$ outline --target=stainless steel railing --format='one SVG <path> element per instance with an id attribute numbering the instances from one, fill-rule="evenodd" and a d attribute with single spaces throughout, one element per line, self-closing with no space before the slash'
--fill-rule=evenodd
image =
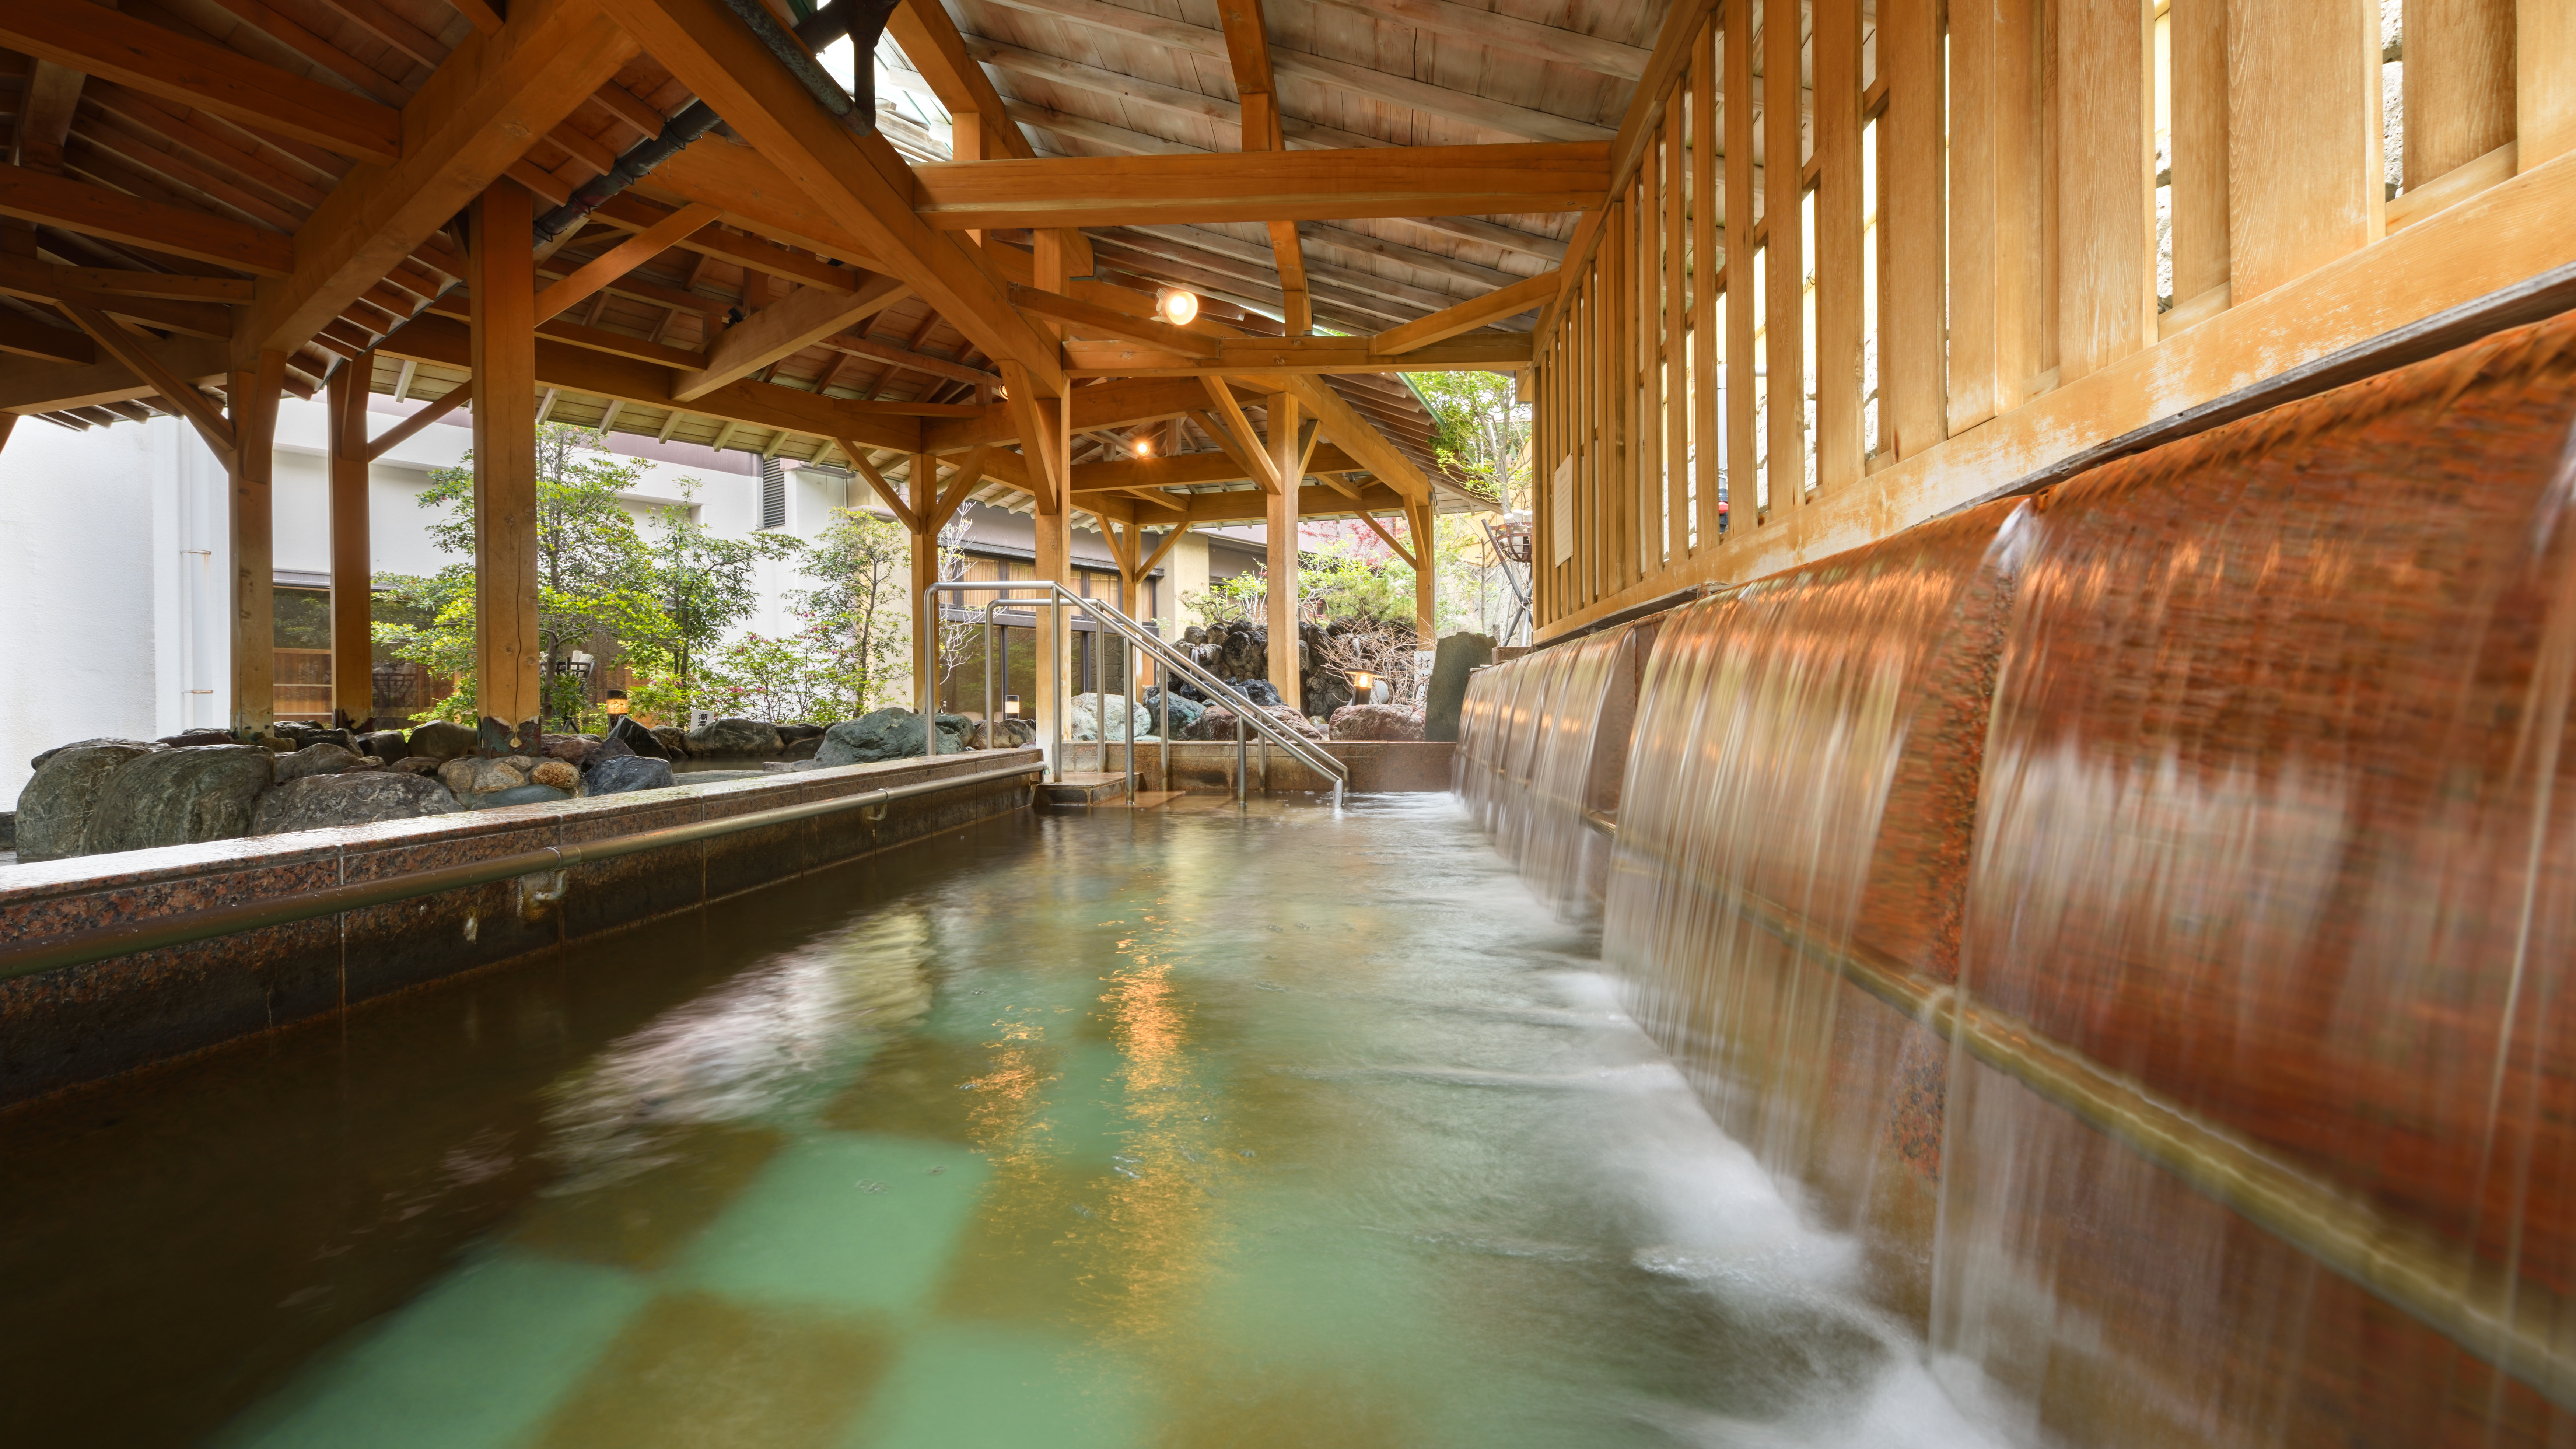
<path id="1" fill-rule="evenodd" d="M 1342 802 L 1349 776 L 1348 767 L 1314 742 L 1297 734 L 1232 686 L 1114 606 L 1078 595 L 1052 580 L 940 581 L 924 589 L 924 614 L 936 618 L 938 594 L 993 591 L 998 595 L 986 604 L 986 705 L 988 740 L 992 715 L 992 610 L 1008 603 L 1046 609 L 1049 620 L 1046 682 L 1054 699 L 1070 699 L 1059 677 L 1064 611 L 1078 610 L 1134 648 L 1179 673 L 1210 698 L 1227 705 L 1236 717 L 1238 800 L 1246 796 L 1247 727 L 1331 781 L 1336 805 Z M 1134 750 L 1132 669 L 1128 708 L 1123 713 L 1129 798 L 1135 798 L 1138 782 Z M 1057 726 L 1044 746 L 1052 779 L 1062 779 L 1062 710 L 1049 710 Z M 1163 780 L 1169 786 L 1169 690 L 1164 688 L 1156 738 L 1163 742 Z M 937 753 L 936 703 L 925 714 L 927 751 Z M 1094 704 L 1103 753 L 1109 743 L 1105 707 Z M 1013 590 L 1036 590 L 1035 594 L 1002 596 Z M 1094 690 L 1095 699 L 1103 699 L 1106 690 Z"/>

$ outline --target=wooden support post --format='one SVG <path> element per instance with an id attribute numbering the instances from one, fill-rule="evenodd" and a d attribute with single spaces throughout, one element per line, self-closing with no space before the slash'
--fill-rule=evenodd
<path id="1" fill-rule="evenodd" d="M 2019 405 L 2038 371 L 2041 225 L 2039 183 L 2044 125 L 2039 90 L 2038 0 L 1964 0 L 1950 8 L 1949 91 L 1951 130 L 1949 187 L 1947 433 L 1955 435 Z M 2174 10 L 2176 56 L 2182 55 L 2182 27 L 2197 14 L 2223 17 L 2222 0 L 2203 0 Z M 2178 118 L 2174 170 L 2178 197 L 2185 168 Z M 1905 246 L 1905 239 L 1882 230 L 1883 245 Z M 2179 77 L 2174 96 L 2178 117 L 2185 101 Z M 2217 229 L 2223 278 L 2223 204 Z M 2223 45 L 2219 83 L 2213 92 L 2223 102 Z M 2220 153 L 2211 162 L 2223 175 L 2223 130 Z"/>
<path id="2" fill-rule="evenodd" d="M 1434 509 L 1429 502 L 1407 501 L 1406 510 L 1415 575 L 1415 592 L 1417 648 L 1428 649 L 1436 646 L 1436 562 Z"/>
<path id="3" fill-rule="evenodd" d="M 1691 301 L 1692 329 L 1690 390 L 1697 548 L 1712 548 L 1720 541 L 1722 525 L 1719 509 L 1721 443 L 1718 379 L 1723 348 L 1718 306 L 1720 270 L 1724 259 L 1716 222 L 1720 210 L 1716 97 L 1721 81 L 1721 32 L 1714 14 L 1694 42 L 1690 110 Z"/>
<path id="4" fill-rule="evenodd" d="M 2157 331 L 2152 19 L 2149 0 L 2063 0 L 2058 9 L 2058 169 L 2060 236 L 2060 382 L 2071 382 L 2153 344 Z"/>
<path id="5" fill-rule="evenodd" d="M 2385 229 L 2376 11 L 2346 0 L 2230 0 L 2229 80 L 2231 304 L 2238 305 L 2377 240 Z M 2147 194 L 2147 306 L 2153 307 L 2152 190 Z M 2079 78 L 2065 74 L 2070 96 Z M 2070 354 L 2064 376 L 2077 375 Z M 2087 0 L 2108 7 L 2114 0 Z"/>
<path id="6" fill-rule="evenodd" d="M 506 177 L 489 187 L 474 204 L 472 220 L 470 357 L 475 396 L 473 427 L 476 570 L 476 686 L 486 752 L 535 751 L 543 710 L 538 607 L 536 464 L 535 286 L 530 193 Z"/>
<path id="7" fill-rule="evenodd" d="M 909 483 L 911 516 L 905 521 L 910 542 L 908 580 L 912 601 L 912 630 L 911 669 L 915 707 L 927 714 L 936 709 L 940 601 L 924 593 L 938 578 L 939 493 L 936 457 L 926 453 L 912 454 Z"/>
<path id="8" fill-rule="evenodd" d="M 1886 185 L 1886 204 L 1878 226 L 1892 255 L 1880 309 L 1883 425 L 1900 458 L 1926 452 L 1944 437 L 1944 289 L 1943 200 L 1945 105 L 1938 0 L 1885 0 L 1878 13 L 1880 67 L 1888 88 L 1877 163 Z M 2063 0 L 2062 10 L 2122 0 Z"/>
<path id="9" fill-rule="evenodd" d="M 1267 606 L 1269 678 L 1286 706 L 1303 713 L 1302 680 L 1298 665 L 1299 618 L 1298 551 L 1298 507 L 1302 470 L 1298 402 L 1294 394 L 1283 392 L 1268 396 L 1268 450 L 1282 485 L 1267 498 Z"/>
<path id="10" fill-rule="evenodd" d="M 331 595 L 331 676 L 334 725 L 350 729 L 372 718 L 371 552 L 367 407 L 375 353 L 369 350 L 336 370 L 328 380 L 327 413 Z"/>
<path id="11" fill-rule="evenodd" d="M 232 372 L 228 380 L 231 429 L 235 444 L 231 461 L 230 526 L 233 572 L 231 658 L 233 731 L 242 738 L 266 732 L 274 724 L 274 561 L 273 476 L 275 429 L 285 361 L 283 352 L 265 351 L 258 354 L 256 370 Z"/>
<path id="12" fill-rule="evenodd" d="M 2409 191 L 2513 141 L 2515 132 L 2515 0 L 2404 0 L 2403 185 Z"/>
<path id="13" fill-rule="evenodd" d="M 1806 464 L 1804 290 L 1806 245 L 1803 237 L 1800 37 L 1802 30 L 1802 0 L 1764 0 L 1764 115 L 1765 341 L 1769 503 L 1774 510 L 1794 508 L 1803 500 Z M 1926 231 L 1926 242 L 1938 232 Z"/>
<path id="14" fill-rule="evenodd" d="M 1866 331 L 1866 298 L 1862 230 L 1865 211 L 1861 138 L 1861 20 L 1858 0 L 1814 0 L 1813 57 L 1814 150 L 1818 167 L 1815 234 L 1811 245 L 1816 259 L 1817 473 L 1819 490 L 1828 491 L 1857 482 L 1863 475 L 1866 447 L 1862 425 Z"/>

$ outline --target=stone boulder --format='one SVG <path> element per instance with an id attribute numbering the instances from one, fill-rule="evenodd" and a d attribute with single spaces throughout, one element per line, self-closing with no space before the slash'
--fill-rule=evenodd
<path id="1" fill-rule="evenodd" d="M 824 736 L 818 728 L 813 734 L 786 741 L 780 757 L 788 762 L 811 761 L 816 757 L 823 743 Z"/>
<path id="2" fill-rule="evenodd" d="M 1176 726 L 1174 739 L 1231 741 L 1234 737 L 1237 717 L 1233 711 L 1221 705 L 1209 705 L 1186 727 Z M 1258 733 L 1248 733 L 1248 738 L 1259 739 Z"/>
<path id="3" fill-rule="evenodd" d="M 691 757 L 738 756 L 773 756 L 783 747 L 778 731 L 767 722 L 736 718 L 724 718 L 687 733 L 687 746 Z"/>
<path id="4" fill-rule="evenodd" d="M 1354 704 L 1335 710 L 1330 719 L 1330 737 L 1335 740 L 1370 741 L 1420 741 L 1423 737 L 1423 718 L 1404 708 L 1389 704 Z"/>
<path id="5" fill-rule="evenodd" d="M 838 722 L 830 726 L 815 757 L 822 766 L 831 767 L 924 755 L 926 734 L 920 715 L 908 709 L 888 706 L 856 720 Z M 940 753 L 963 752 L 975 723 L 963 716 L 941 714 L 938 719 Z"/>
<path id="6" fill-rule="evenodd" d="M 409 748 L 402 734 L 398 731 L 386 730 L 369 733 L 360 742 L 361 752 L 391 764 L 409 758 Z"/>
<path id="7" fill-rule="evenodd" d="M 84 855 L 87 827 L 100 790 L 113 772 L 132 760 L 159 750 L 160 746 L 124 739 L 94 739 L 48 750 L 34 758 L 35 774 L 21 792 L 16 809 L 16 848 L 22 862 L 58 859 Z"/>
<path id="8" fill-rule="evenodd" d="M 1018 748 L 1032 744 L 1037 736 L 1034 724 L 1025 718 L 1006 718 L 1000 721 L 1000 745 L 991 743 L 985 722 L 975 722 L 968 736 L 969 749 Z"/>
<path id="9" fill-rule="evenodd" d="M 478 810 L 529 804 L 561 803 L 574 798 L 572 791 L 531 783 L 509 789 L 475 795 L 465 803 L 465 809 Z"/>
<path id="10" fill-rule="evenodd" d="M 98 854 L 242 837 L 251 831 L 257 798 L 274 783 L 274 753 L 258 746 L 220 745 L 164 749 L 136 756 L 112 773 L 98 792 L 85 835 L 85 854 Z"/>
<path id="11" fill-rule="evenodd" d="M 453 813 L 459 808 L 454 795 L 434 779 L 400 769 L 380 769 L 302 776 L 261 795 L 254 814 L 252 835 L 268 835 Z"/>
<path id="12" fill-rule="evenodd" d="M 1203 701 L 1183 696 L 1174 690 L 1169 697 L 1169 713 L 1175 738 L 1184 737 L 1182 732 L 1202 715 L 1207 707 Z M 1159 724 L 1164 706 L 1164 690 L 1148 687 L 1142 698 L 1147 713 Z"/>
<path id="13" fill-rule="evenodd" d="M 799 742 L 809 739 L 820 739 L 824 732 L 823 726 L 807 723 L 790 723 L 776 726 L 783 745 L 791 748 Z"/>
<path id="14" fill-rule="evenodd" d="M 236 742 L 230 732 L 223 729 L 208 727 L 188 730 L 166 737 L 161 737 L 155 742 L 172 747 L 187 748 L 214 745 L 228 745 Z"/>
<path id="15" fill-rule="evenodd" d="M 666 759 L 630 754 L 603 758 L 597 761 L 583 779 L 589 795 L 599 795 L 669 787 L 676 783 L 670 762 Z"/>
<path id="16" fill-rule="evenodd" d="M 513 790 L 529 783 L 527 771 L 535 763 L 520 757 L 506 760 L 474 755 L 449 760 L 438 768 L 438 776 L 459 802 L 472 807 L 475 797 Z"/>
<path id="17" fill-rule="evenodd" d="M 1069 738 L 1080 741 L 1104 740 L 1115 742 L 1154 734 L 1155 721 L 1144 709 L 1130 705 L 1124 696 L 1083 694 L 1075 697 L 1069 711 Z"/>
<path id="18" fill-rule="evenodd" d="M 1291 733 L 1320 742 L 1326 738 L 1325 732 L 1306 717 L 1283 705 L 1274 705 L 1266 708 L 1266 712 L 1288 728 Z"/>
<path id="19" fill-rule="evenodd" d="M 529 773 L 529 783 L 558 789 L 577 794 L 581 783 L 581 775 L 576 766 L 560 758 L 551 758 L 539 762 Z"/>
<path id="20" fill-rule="evenodd" d="M 411 731 L 406 741 L 409 756 L 429 759 L 434 763 L 443 763 L 471 753 L 477 748 L 479 740 L 476 731 L 463 725 L 445 721 L 435 721 L 418 726 Z"/>
<path id="21" fill-rule="evenodd" d="M 387 770 L 420 776 L 436 776 L 441 768 L 439 762 L 417 756 L 408 756 L 387 764 Z"/>
<path id="22" fill-rule="evenodd" d="M 335 743 L 316 742 L 294 752 L 278 756 L 274 763 L 276 781 L 281 784 L 312 776 L 339 774 L 359 767 L 364 758 Z"/>
<path id="23" fill-rule="evenodd" d="M 1282 706 L 1284 702 L 1277 689 L 1266 677 L 1252 677 L 1229 682 L 1254 705 L 1266 707 Z"/>
<path id="24" fill-rule="evenodd" d="M 614 745 L 620 752 L 642 757 L 667 760 L 672 757 L 656 732 L 638 723 L 630 716 L 619 716 L 602 739 L 603 751 Z"/>
<path id="25" fill-rule="evenodd" d="M 576 771 L 586 767 L 603 742 L 599 738 L 583 735 L 557 735 L 545 737 L 542 744 L 543 753 L 552 759 L 572 766 Z"/>
<path id="26" fill-rule="evenodd" d="M 675 761 L 690 758 L 687 731 L 671 726 L 651 727 L 650 734 L 663 748 L 663 757 Z"/>

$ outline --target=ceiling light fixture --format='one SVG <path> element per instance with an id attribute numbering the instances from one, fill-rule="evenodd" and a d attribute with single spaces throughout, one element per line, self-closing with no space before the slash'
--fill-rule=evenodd
<path id="1" fill-rule="evenodd" d="M 1161 291 L 1157 305 L 1157 312 L 1163 321 L 1174 326 L 1186 326 L 1198 316 L 1199 300 L 1193 292 L 1176 288 L 1166 288 Z"/>

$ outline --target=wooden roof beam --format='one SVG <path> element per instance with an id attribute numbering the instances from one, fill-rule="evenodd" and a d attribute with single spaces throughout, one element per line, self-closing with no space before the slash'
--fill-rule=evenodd
<path id="1" fill-rule="evenodd" d="M 513 0 L 511 20 L 496 32 L 469 36 L 403 109 L 403 160 L 387 167 L 358 163 L 295 234 L 291 275 L 263 285 L 235 345 L 246 355 L 299 345 L 390 271 L 520 159 L 529 138 L 547 133 L 637 53 L 637 43 L 587 0 Z"/>
<path id="2" fill-rule="evenodd" d="M 1219 0 L 1218 8 L 1222 32 L 1244 117 L 1239 136 L 1243 152 L 1285 150 L 1281 105 L 1277 96 L 1261 0 Z M 1302 243 L 1293 220 L 1271 220 L 1266 227 L 1282 296 L 1285 331 L 1291 335 L 1311 334 L 1315 323 Z"/>
<path id="3" fill-rule="evenodd" d="M 1229 452 L 1221 451 L 1129 458 L 1076 465 L 1073 488 L 1077 494 L 1257 481 Z M 1317 446 L 1309 461 L 1309 472 L 1339 472 L 1359 470 L 1362 466 L 1336 446 Z"/>
<path id="4" fill-rule="evenodd" d="M 919 215 L 941 230 L 1051 226 L 1250 222 L 1577 210 L 1597 202 L 1608 186 L 1608 148 L 1600 143 L 1544 143 L 1479 146 L 1383 148 L 1360 151 L 1054 158 L 934 164 L 913 168 Z"/>
<path id="5" fill-rule="evenodd" d="M 0 215 L 158 252 L 275 277 L 285 275 L 293 266 L 293 242 L 285 235 L 193 209 L 168 204 L 24 167 L 0 165 Z"/>
<path id="6" fill-rule="evenodd" d="M 913 294 L 911 285 L 896 278 L 870 275 L 856 291 L 844 292 L 821 288 L 801 288 L 744 319 L 714 338 L 704 367 L 677 380 L 672 396 L 683 403 L 803 350 Z"/>
<path id="7" fill-rule="evenodd" d="M 1505 287 L 1382 333 L 1371 339 L 1371 351 L 1388 356 L 1422 353 L 1435 344 L 1541 306 L 1554 299 L 1562 280 L 1552 271 Z"/>
<path id="8" fill-rule="evenodd" d="M 400 114 L 392 108 L 253 59 L 240 53 L 95 4 L 13 4 L 0 13 L 0 45 L 271 133 L 317 144 L 346 157 L 390 165 L 401 157 L 404 139 Z"/>
<path id="9" fill-rule="evenodd" d="M 813 99 L 757 37 L 718 0 L 601 0 L 610 13 L 829 217 L 861 242 L 876 266 L 911 283 L 928 304 L 990 356 L 1019 362 L 1050 395 L 1061 394 L 1065 379 L 1053 346 L 1010 306 L 999 279 L 978 253 L 911 215 L 911 172 L 880 136 L 855 137 Z M 1028 162 L 982 163 L 1017 167 Z"/>
<path id="10" fill-rule="evenodd" d="M 608 286 L 714 220 L 715 208 L 692 204 L 677 211 L 629 237 L 555 283 L 541 289 L 536 299 L 535 320 L 542 323 Z"/>

